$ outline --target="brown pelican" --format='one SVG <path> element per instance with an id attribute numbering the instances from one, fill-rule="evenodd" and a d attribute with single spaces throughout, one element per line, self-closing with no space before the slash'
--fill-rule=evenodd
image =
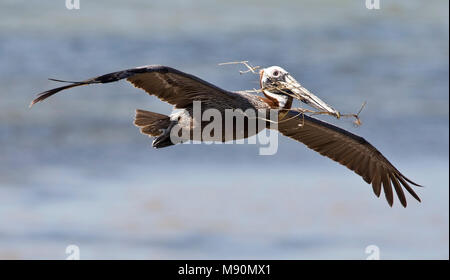
<path id="1" fill-rule="evenodd" d="M 140 88 L 164 101 L 173 105 L 175 109 L 186 109 L 182 112 L 169 116 L 142 110 L 136 110 L 135 125 L 140 127 L 142 133 L 156 138 L 152 144 L 156 149 L 173 145 L 169 135 L 170 128 L 177 124 L 190 129 L 199 124 L 198 120 L 192 119 L 192 109 L 194 101 L 200 101 L 203 105 L 202 110 L 213 108 L 218 110 L 223 114 L 226 109 L 249 109 L 262 110 L 277 109 L 279 117 L 277 129 L 281 134 L 303 143 L 308 147 L 352 170 L 363 178 L 368 184 L 372 184 L 373 191 L 379 198 L 382 187 L 389 206 L 393 205 L 393 186 L 401 203 L 405 208 L 407 204 L 403 188 L 420 202 L 420 199 L 409 184 L 420 186 L 407 178 L 395 167 L 373 146 L 363 138 L 333 125 L 290 109 L 294 98 L 339 118 L 340 113 L 304 88 L 286 71 L 277 65 L 260 70 L 260 82 L 264 97 L 245 92 L 232 92 L 224 90 L 197 77 L 166 66 L 150 65 L 115 72 L 77 82 L 70 82 L 50 79 L 56 81 L 70 84 L 49 90 L 39 94 L 37 98 L 32 101 L 31 106 L 63 90 L 75 87 L 92 84 L 108 83 L 125 79 L 136 87 Z M 243 137 L 248 137 L 252 134 L 247 132 Z M 257 132 L 266 127 L 258 127 Z M 223 136 L 222 141 L 230 140 Z"/>

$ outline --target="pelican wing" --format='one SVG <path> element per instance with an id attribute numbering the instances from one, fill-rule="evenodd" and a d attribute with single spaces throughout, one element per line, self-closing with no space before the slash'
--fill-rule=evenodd
<path id="1" fill-rule="evenodd" d="M 239 98 L 237 94 L 219 88 L 197 77 L 166 66 L 150 65 L 115 72 L 78 82 L 72 82 L 68 85 L 49 90 L 42 93 L 38 94 L 37 98 L 32 101 L 31 106 L 63 90 L 84 85 L 115 82 L 124 79 L 132 83 L 135 87 L 140 88 L 164 101 L 173 105 L 177 108 L 184 108 L 192 103 L 194 100 L 206 103 L 214 102 L 216 103 L 221 101 L 230 105 L 236 102 L 236 98 Z M 55 80 L 53 81 L 66 82 L 68 81 Z"/>
<path id="2" fill-rule="evenodd" d="M 408 183 L 418 186 L 420 186 L 407 178 L 401 173 L 373 146 L 363 138 L 330 124 L 314 118 L 304 115 L 297 115 L 300 113 L 290 110 L 284 116 L 285 112 L 280 112 L 278 127 L 279 132 L 286 136 L 303 143 L 308 147 L 333 160 L 345 166 L 359 175 L 368 183 L 372 185 L 374 193 L 379 197 L 381 192 L 381 188 L 383 188 L 385 196 L 390 206 L 393 206 L 393 186 L 402 205 L 406 207 L 407 203 L 402 186 L 416 199 L 420 202 L 420 199 Z"/>

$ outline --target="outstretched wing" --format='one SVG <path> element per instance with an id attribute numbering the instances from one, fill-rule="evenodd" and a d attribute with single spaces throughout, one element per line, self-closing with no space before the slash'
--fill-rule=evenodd
<path id="1" fill-rule="evenodd" d="M 173 105 L 177 108 L 184 108 L 189 105 L 194 101 L 201 101 L 205 103 L 214 102 L 223 102 L 231 105 L 239 99 L 239 95 L 219 88 L 197 77 L 166 66 L 152 65 L 114 72 L 78 82 L 72 82 L 68 85 L 49 90 L 39 94 L 36 99 L 31 102 L 30 107 L 36 103 L 40 102 L 53 95 L 63 90 L 84 85 L 115 82 L 124 79 L 130 82 L 136 87 L 144 90 L 151 95 L 155 95 L 160 99 Z M 62 82 L 68 81 L 55 80 L 51 80 Z"/>
<path id="2" fill-rule="evenodd" d="M 278 128 L 279 132 L 286 136 L 303 143 L 308 147 L 325 156 L 336 161 L 352 170 L 363 178 L 367 183 L 372 184 L 374 192 L 379 198 L 382 186 L 389 205 L 393 206 L 393 195 L 392 186 L 393 186 L 402 205 L 406 207 L 407 203 L 402 186 L 416 199 L 420 202 L 420 199 L 408 183 L 412 184 L 416 186 L 420 186 L 407 178 L 401 173 L 373 146 L 363 138 L 330 124 L 305 115 L 297 115 L 300 113 L 293 111 L 289 111 L 284 117 L 285 112 L 280 112 L 279 117 Z"/>

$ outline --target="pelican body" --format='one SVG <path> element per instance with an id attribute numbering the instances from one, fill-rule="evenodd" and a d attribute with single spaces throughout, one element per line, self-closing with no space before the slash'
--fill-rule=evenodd
<path id="1" fill-rule="evenodd" d="M 195 133 L 195 128 L 205 128 L 210 122 L 193 117 L 195 102 L 201 101 L 201 114 L 211 109 L 219 111 L 223 121 L 227 110 L 245 111 L 250 110 L 267 112 L 266 117 L 269 118 L 269 111 L 276 110 L 278 117 L 276 129 L 282 134 L 304 144 L 309 148 L 345 166 L 359 175 L 372 187 L 375 194 L 379 197 L 382 189 L 390 206 L 393 206 L 393 187 L 403 207 L 407 205 L 403 188 L 420 202 L 420 199 L 409 184 L 420 186 L 403 175 L 373 146 L 363 138 L 333 125 L 290 109 L 295 98 L 319 110 L 324 111 L 339 118 L 339 112 L 303 87 L 285 70 L 277 65 L 260 70 L 260 85 L 264 96 L 243 92 L 233 92 L 222 89 L 199 78 L 167 66 L 151 65 L 114 72 L 78 82 L 71 82 L 67 85 L 40 93 L 37 98 L 32 101 L 31 106 L 63 90 L 84 85 L 109 83 L 125 79 L 135 86 L 174 106 L 175 111 L 169 116 L 153 112 L 137 109 L 134 124 L 139 127 L 142 133 L 155 138 L 152 144 L 156 149 L 174 145 L 171 135 L 172 129 L 177 126 L 189 132 L 188 137 L 181 137 L 181 142 L 189 140 L 203 141 L 202 134 Z M 250 137 L 266 128 L 272 129 L 268 121 L 258 122 L 255 130 L 248 129 L 250 119 L 245 115 L 243 126 L 235 129 L 233 134 L 220 133 L 217 140 L 226 141 Z M 61 82 L 67 81 L 55 80 Z"/>

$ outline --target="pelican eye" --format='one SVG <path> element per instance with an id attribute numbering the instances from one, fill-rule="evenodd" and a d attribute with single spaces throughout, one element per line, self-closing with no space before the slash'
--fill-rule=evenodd
<path id="1" fill-rule="evenodd" d="M 275 77 L 278 77 L 279 76 L 279 72 L 280 71 L 276 70 L 271 74 Z"/>

